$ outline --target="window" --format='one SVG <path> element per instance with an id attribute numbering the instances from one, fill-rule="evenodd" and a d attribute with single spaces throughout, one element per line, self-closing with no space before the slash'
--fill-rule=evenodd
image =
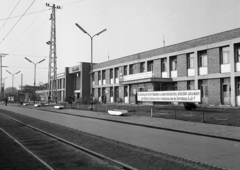
<path id="1" fill-rule="evenodd" d="M 187 90 L 194 90 L 195 88 L 195 86 L 194 81 L 188 81 L 187 84 Z"/>
<path id="2" fill-rule="evenodd" d="M 110 97 L 113 97 L 113 88 L 111 86 L 110 91 Z"/>
<path id="3" fill-rule="evenodd" d="M 115 78 L 118 78 L 119 73 L 118 72 L 118 68 L 115 68 Z"/>
<path id="4" fill-rule="evenodd" d="M 124 75 L 127 75 L 127 66 L 124 66 Z"/>
<path id="5" fill-rule="evenodd" d="M 237 62 L 240 62 L 240 46 L 239 49 L 238 48 L 236 53 L 237 55 Z"/>
<path id="6" fill-rule="evenodd" d="M 177 69 L 177 57 L 175 56 L 176 57 L 171 57 L 171 71 L 176 71 Z"/>
<path id="7" fill-rule="evenodd" d="M 225 47 L 221 48 L 221 58 L 222 64 L 229 64 L 229 47 Z"/>
<path id="8" fill-rule="evenodd" d="M 95 77 L 95 73 L 93 71 L 92 76 L 92 81 L 93 83 L 95 78 L 93 77 Z"/>
<path id="9" fill-rule="evenodd" d="M 101 88 L 98 88 L 98 97 L 101 97 Z"/>
<path id="10" fill-rule="evenodd" d="M 114 78 L 113 77 L 113 69 L 110 69 L 110 79 Z"/>
<path id="11" fill-rule="evenodd" d="M 177 82 L 174 82 L 173 81 L 171 90 L 177 90 L 178 89 L 178 85 Z"/>
<path id="12" fill-rule="evenodd" d="M 167 58 L 163 58 L 162 61 L 162 72 L 166 72 L 167 70 Z"/>
<path id="13" fill-rule="evenodd" d="M 133 63 L 132 66 L 131 64 L 129 70 L 130 74 L 133 74 L 134 67 Z"/>
<path id="14" fill-rule="evenodd" d="M 65 78 L 63 78 L 63 90 L 65 87 Z"/>
<path id="15" fill-rule="evenodd" d="M 102 77 L 104 81 L 106 76 L 106 71 L 104 69 L 102 72 Z"/>
<path id="16" fill-rule="evenodd" d="M 153 61 L 149 61 L 147 62 L 148 64 L 148 71 L 153 71 Z"/>
<path id="17" fill-rule="evenodd" d="M 124 97 L 127 97 L 128 95 L 128 87 L 126 86 L 124 86 Z"/>
<path id="18" fill-rule="evenodd" d="M 199 53 L 200 55 L 200 67 L 207 67 L 207 51 L 203 51 Z"/>
<path id="19" fill-rule="evenodd" d="M 98 74 L 98 80 L 101 80 L 101 71 L 99 71 Z"/>
<path id="20" fill-rule="evenodd" d="M 146 72 L 145 71 L 145 62 L 141 62 L 140 65 L 140 73 Z"/>
<path id="21" fill-rule="evenodd" d="M 194 68 L 194 53 L 190 53 L 192 54 L 188 54 L 188 69 L 190 69 Z"/>

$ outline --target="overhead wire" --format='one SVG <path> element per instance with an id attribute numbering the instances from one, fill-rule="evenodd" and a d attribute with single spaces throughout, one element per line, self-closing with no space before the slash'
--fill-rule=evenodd
<path id="1" fill-rule="evenodd" d="M 36 0 L 34 0 L 23 14 L 19 19 L 14 25 L 11 29 L 7 34 L 4 38 L 3 36 L 3 39 L 0 43 L 1 44 L 8 36 L 18 23 L 24 15 L 29 9 L 33 4 L 35 1 Z"/>
<path id="2" fill-rule="evenodd" d="M 49 20 L 46 20 L 38 29 L 38 30 L 31 35 L 26 41 L 23 42 L 25 43 L 23 43 L 18 47 L 10 52 L 11 53 L 16 50 L 18 49 L 28 41 L 42 28 L 47 22 Z"/>
<path id="3" fill-rule="evenodd" d="M 8 20 L 9 18 L 16 8 L 21 0 L 19 0 L 17 4 L 16 4 L 14 8 L 11 12 L 7 19 L 5 21 L 0 29 L 1 30 Z"/>
<path id="4" fill-rule="evenodd" d="M 48 11 L 52 9 L 47 9 L 45 10 L 37 11 L 25 14 L 24 15 L 24 16 L 33 14 L 45 11 Z M 8 18 L 0 19 L 0 21 L 5 21 L 3 20 L 11 19 L 23 16 L 21 15 L 17 15 L 19 16 L 15 16 Z"/>
<path id="5" fill-rule="evenodd" d="M 26 30 L 19 36 L 17 40 L 13 41 L 15 42 L 11 44 L 7 49 L 7 50 L 11 47 L 24 35 L 31 27 L 39 17 L 42 13 L 44 10 L 44 8 L 41 13 L 39 13 L 39 14 L 35 19 L 30 25 L 31 26 L 28 26 Z M 45 8 L 47 7 L 43 7 Z"/>

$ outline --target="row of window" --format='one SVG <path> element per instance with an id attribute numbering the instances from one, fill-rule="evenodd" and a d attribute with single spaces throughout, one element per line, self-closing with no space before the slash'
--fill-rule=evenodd
<path id="1" fill-rule="evenodd" d="M 130 75 L 136 73 L 142 73 L 148 71 L 153 71 L 153 65 L 154 63 L 152 59 L 151 61 L 143 62 L 137 64 L 133 64 L 129 65 L 129 68 L 127 65 L 123 67 L 123 75 Z M 221 47 L 220 50 L 220 60 L 221 64 L 229 64 L 230 62 L 230 48 L 231 47 L 227 46 L 225 47 Z M 208 65 L 208 57 L 207 50 L 203 50 L 198 52 L 198 59 L 199 67 L 207 67 Z M 194 53 L 188 53 L 187 56 L 187 69 L 193 69 L 195 60 Z M 177 56 L 173 56 L 171 57 L 170 58 L 170 70 L 172 71 L 176 71 L 177 69 Z M 162 58 L 161 61 L 161 71 L 163 72 L 167 72 L 167 58 Z M 110 68 L 110 79 L 114 78 L 113 77 L 113 74 L 115 74 L 115 78 L 118 78 L 119 70 L 119 68 L 114 68 L 114 70 Z M 106 78 L 106 72 L 104 69 L 102 72 L 98 70 L 98 80 L 101 80 L 101 76 L 103 80 Z M 239 46 L 236 51 L 236 58 L 237 62 L 240 62 L 240 50 Z M 141 68 L 138 68 L 139 71 L 133 71 L 139 67 Z M 147 68 L 146 66 L 147 63 Z M 94 76 L 93 79 L 94 81 Z"/>

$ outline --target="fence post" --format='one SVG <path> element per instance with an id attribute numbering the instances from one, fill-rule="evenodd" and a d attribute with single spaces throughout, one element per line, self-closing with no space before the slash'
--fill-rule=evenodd
<path id="1" fill-rule="evenodd" d="M 204 116 L 204 110 L 202 113 L 203 118 L 202 122 L 203 120 L 203 123 L 205 123 Z"/>
<path id="2" fill-rule="evenodd" d="M 133 105 L 134 109 L 134 116 L 135 114 L 135 107 Z"/>
<path id="3" fill-rule="evenodd" d="M 152 108 L 151 109 L 151 117 L 153 117 Z"/>
<path id="4" fill-rule="evenodd" d="M 176 109 L 174 108 L 175 113 L 175 117 L 174 117 L 176 120 Z"/>

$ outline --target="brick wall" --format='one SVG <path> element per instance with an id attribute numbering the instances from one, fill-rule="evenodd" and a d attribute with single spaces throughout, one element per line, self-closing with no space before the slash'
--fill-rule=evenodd
<path id="1" fill-rule="evenodd" d="M 216 73 L 220 73 L 220 49 L 218 48 L 213 48 L 215 49 L 211 49 L 207 50 L 208 62 L 208 74 Z"/>
<path id="2" fill-rule="evenodd" d="M 123 99 L 122 100 L 123 103 L 124 101 L 124 86 L 119 86 L 119 98 Z"/>
<path id="3" fill-rule="evenodd" d="M 82 99 L 90 97 L 90 74 L 89 76 L 90 68 L 90 64 L 88 63 L 80 63 L 82 64 L 81 77 L 81 97 Z"/>
<path id="4" fill-rule="evenodd" d="M 186 77 L 187 75 L 187 55 L 185 54 L 181 54 L 183 55 L 178 55 L 177 58 L 177 76 L 180 77 Z"/>
<path id="5" fill-rule="evenodd" d="M 95 88 L 94 91 L 94 99 L 97 99 L 98 101 L 98 88 Z"/>
<path id="6" fill-rule="evenodd" d="M 134 63 L 134 67 L 133 74 L 141 73 L 140 72 L 140 63 L 136 63 L 135 65 Z"/>
<path id="7" fill-rule="evenodd" d="M 106 72 L 106 84 L 110 84 L 110 69 L 107 69 Z"/>
<path id="8" fill-rule="evenodd" d="M 156 59 L 158 60 L 154 60 L 153 63 L 153 69 L 154 77 L 162 78 L 160 77 L 162 77 L 161 72 L 161 59 Z"/>
<path id="9" fill-rule="evenodd" d="M 221 99 L 221 83 L 220 79 L 209 79 L 208 82 L 208 104 L 213 105 L 220 105 Z"/>
<path id="10" fill-rule="evenodd" d="M 98 77 L 98 71 L 94 72 L 94 77 L 95 85 L 98 85 L 99 84 Z"/>
<path id="11" fill-rule="evenodd" d="M 178 84 L 178 90 L 187 90 L 187 81 L 179 81 Z"/>
<path id="12" fill-rule="evenodd" d="M 107 89 L 108 93 L 106 93 L 106 102 L 110 102 L 110 87 L 106 87 L 106 91 Z"/>
<path id="13" fill-rule="evenodd" d="M 74 87 L 74 80 L 73 75 L 69 74 L 69 69 L 67 66 L 65 69 L 65 97 L 68 102 L 69 100 L 69 96 L 73 96 L 74 94 L 74 89 L 73 91 Z"/>

